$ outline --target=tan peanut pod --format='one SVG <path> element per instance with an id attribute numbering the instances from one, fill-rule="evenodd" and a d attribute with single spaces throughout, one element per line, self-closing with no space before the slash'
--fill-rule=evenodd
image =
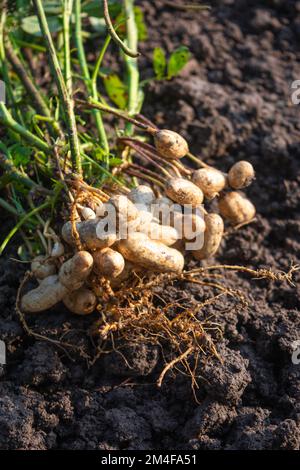
<path id="1" fill-rule="evenodd" d="M 174 201 L 182 205 L 186 205 L 191 204 L 194 208 L 202 204 L 204 197 L 202 190 L 192 182 L 183 178 L 172 178 L 167 182 L 165 191 L 167 196 Z"/>
<path id="2" fill-rule="evenodd" d="M 176 229 L 170 226 L 166 225 L 162 225 L 152 222 L 147 225 L 142 226 L 142 227 L 139 231 L 145 234 L 152 240 L 156 240 L 162 243 L 167 246 L 171 246 L 179 239 L 179 235 Z"/>
<path id="3" fill-rule="evenodd" d="M 62 256 L 63 256 L 64 252 L 65 251 L 64 246 L 61 242 L 58 241 L 54 243 L 51 253 L 51 257 L 54 258 L 58 258 Z"/>
<path id="4" fill-rule="evenodd" d="M 55 305 L 62 300 L 65 295 L 67 294 L 68 290 L 59 280 L 58 275 L 52 275 L 42 280 L 38 287 L 30 291 L 23 296 L 21 300 L 21 310 L 26 312 L 35 313 L 44 311 L 49 309 Z"/>
<path id="5" fill-rule="evenodd" d="M 40 256 L 35 257 L 32 262 L 31 265 L 31 271 L 37 280 L 42 280 L 52 275 L 56 274 L 56 267 L 52 260 L 42 255 L 38 255 Z"/>
<path id="6" fill-rule="evenodd" d="M 96 251 L 92 254 L 94 262 L 94 271 L 98 274 L 102 275 L 110 279 L 118 277 L 124 269 L 125 265 L 125 261 L 122 255 L 118 252 L 110 248 L 105 249 Z"/>
<path id="7" fill-rule="evenodd" d="M 234 191 L 224 194 L 219 200 L 219 210 L 222 217 L 228 220 L 231 224 L 236 225 L 242 224 L 251 221 L 255 217 L 256 211 L 255 207 L 252 203 L 243 193 Z"/>
<path id="8" fill-rule="evenodd" d="M 143 185 L 138 185 L 136 188 L 132 189 L 128 195 L 128 199 L 135 204 L 144 205 L 147 207 L 151 206 L 151 204 L 153 204 L 155 200 L 155 195 L 153 191 L 149 186 Z"/>
<path id="9" fill-rule="evenodd" d="M 82 287 L 74 292 L 70 292 L 65 295 L 62 300 L 65 305 L 69 311 L 75 314 L 80 315 L 87 315 L 93 313 L 96 307 L 97 303 L 97 299 L 94 293 L 90 289 Z"/>
<path id="10" fill-rule="evenodd" d="M 204 233 L 205 229 L 205 223 L 203 214 L 197 209 L 196 213 L 175 214 L 174 219 L 174 228 L 178 231 L 179 235 L 183 240 L 187 241 L 191 240 L 200 235 Z"/>
<path id="11" fill-rule="evenodd" d="M 226 176 L 220 171 L 213 168 L 202 168 L 193 172 L 192 179 L 193 183 L 201 189 L 207 199 L 212 199 L 215 197 L 225 188 L 226 184 Z"/>
<path id="12" fill-rule="evenodd" d="M 81 215 L 84 220 L 92 220 L 96 218 L 96 214 L 95 211 L 88 207 L 80 206 L 79 207 L 79 208 Z"/>
<path id="13" fill-rule="evenodd" d="M 231 188 L 236 189 L 242 189 L 250 185 L 255 177 L 255 172 L 253 167 L 250 162 L 246 161 L 239 161 L 232 166 L 228 173 L 228 182 Z"/>
<path id="14" fill-rule="evenodd" d="M 85 251 L 80 251 L 74 255 L 74 256 L 64 263 L 62 265 L 59 271 L 59 279 L 61 283 L 68 289 L 72 291 L 79 289 L 83 284 L 90 273 L 92 269 L 93 265 L 93 257 L 89 252 Z"/>
<path id="15" fill-rule="evenodd" d="M 163 196 L 156 199 L 152 206 L 153 219 L 159 221 L 163 225 L 167 225 L 174 226 L 174 218 L 177 213 L 182 214 L 182 207 L 177 203 L 173 201 L 167 197 Z"/>
<path id="16" fill-rule="evenodd" d="M 168 159 L 179 159 L 185 156 L 189 151 L 188 145 L 186 141 L 182 136 L 175 132 L 170 130 L 163 129 L 156 132 L 154 136 L 154 140 L 155 146 L 159 153 L 163 156 Z"/>
<path id="17" fill-rule="evenodd" d="M 84 247 L 91 250 L 100 249 L 111 246 L 116 242 L 117 236 L 114 231 L 107 231 L 103 230 L 101 231 L 97 230 L 98 225 L 101 220 L 100 218 L 95 218 L 97 219 L 84 221 L 76 223 L 76 227 L 80 237 L 80 241 Z M 75 240 L 72 233 L 72 223 L 69 221 L 63 225 L 62 230 L 62 236 L 65 241 L 69 244 L 75 246 Z"/>
<path id="18" fill-rule="evenodd" d="M 144 232 L 152 221 L 153 221 L 153 215 L 150 211 L 145 209 L 146 210 L 139 210 L 139 221 L 138 225 L 135 226 L 136 231 L 139 231 Z"/>
<path id="19" fill-rule="evenodd" d="M 200 260 L 209 258 L 215 255 L 221 243 L 224 231 L 224 224 L 223 220 L 221 216 L 217 214 L 212 213 L 205 215 L 205 220 L 206 228 L 204 234 L 204 241 L 203 245 L 201 249 L 196 251 L 192 251 L 193 256 L 197 259 Z"/>
<path id="20" fill-rule="evenodd" d="M 118 244 L 119 250 L 124 257 L 126 259 L 150 270 L 161 272 L 182 272 L 184 265 L 184 259 L 181 253 L 176 250 L 169 247 L 160 242 L 151 240 L 143 233 L 134 233 L 129 236 L 127 240 L 121 240 Z"/>
<path id="21" fill-rule="evenodd" d="M 107 222 L 108 224 L 108 233 L 116 233 L 116 238 L 120 235 L 123 239 L 129 232 L 135 231 L 140 222 L 139 209 L 124 195 L 115 195 L 110 198 L 108 202 L 103 205 L 102 211 L 99 210 L 98 212 L 103 218 L 99 226 L 101 226 Z M 97 234 L 98 238 L 102 238 L 102 236 Z"/>
<path id="22" fill-rule="evenodd" d="M 112 204 L 115 209 L 117 214 L 118 214 L 125 218 L 129 222 L 135 219 L 139 216 L 138 210 L 133 203 L 127 196 L 123 195 L 113 195 L 109 200 L 107 204 Z"/>

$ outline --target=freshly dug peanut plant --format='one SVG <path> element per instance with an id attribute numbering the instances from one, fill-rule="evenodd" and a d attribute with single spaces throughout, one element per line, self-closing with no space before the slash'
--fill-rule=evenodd
<path id="1" fill-rule="evenodd" d="M 103 284 L 109 283 L 112 289 L 120 289 L 124 282 L 129 283 L 134 275 L 144 276 L 148 273 L 182 273 L 188 249 L 195 259 L 202 261 L 215 256 L 221 244 L 224 233 L 224 221 L 237 226 L 251 221 L 255 215 L 255 207 L 245 195 L 237 190 L 247 187 L 255 177 L 254 169 L 249 162 L 241 161 L 234 164 L 227 174 L 208 166 L 193 171 L 183 165 L 180 159 L 189 153 L 188 144 L 179 134 L 169 130 L 158 130 L 153 132 L 155 147 L 134 140 L 133 150 L 141 149 L 141 155 L 159 165 L 165 164 L 156 187 L 155 178 L 147 179 L 147 172 L 140 177 L 149 184 L 141 184 L 132 189 L 123 188 L 118 195 L 115 186 L 110 195 L 103 192 L 104 198 L 94 197 L 94 187 L 83 202 L 76 204 L 75 213 L 61 228 L 61 237 L 56 238 L 49 255 L 35 257 L 30 268 L 39 285 L 24 295 L 21 300 L 21 307 L 24 311 L 34 313 L 49 309 L 62 301 L 69 311 L 78 315 L 88 315 L 94 311 L 103 294 Z M 220 213 L 208 212 L 209 204 L 215 198 Z M 197 239 L 196 247 L 191 247 Z"/>

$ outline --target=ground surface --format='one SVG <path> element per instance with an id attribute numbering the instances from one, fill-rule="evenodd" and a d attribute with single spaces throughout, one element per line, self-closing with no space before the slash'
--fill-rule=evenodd
<path id="1" fill-rule="evenodd" d="M 7 343 L 8 361 L 7 369 L 0 369 L 0 449 L 298 449 L 300 445 L 300 366 L 292 365 L 292 341 L 300 339 L 299 288 L 262 281 L 254 281 L 243 275 L 229 274 L 226 283 L 245 290 L 251 303 L 247 310 L 234 312 L 222 305 L 216 315 L 224 330 L 224 342 L 218 347 L 225 363 L 207 362 L 201 371 L 202 377 L 198 394 L 199 405 L 194 401 L 189 380 L 180 375 L 175 381 L 170 375 L 160 391 L 155 385 L 157 353 L 146 350 L 130 354 L 134 368 L 127 372 L 118 358 L 98 362 L 88 370 L 84 359 L 73 361 L 61 350 L 48 343 L 31 339 L 23 332 L 14 311 L 16 291 L 23 272 L 23 266 L 1 259 L 0 272 L 0 337 Z M 267 1 L 227 0 L 211 2 L 213 9 L 209 14 L 191 14 L 165 6 L 163 1 L 142 1 L 151 38 L 141 49 L 145 55 L 140 63 L 149 77 L 151 51 L 155 45 L 161 45 L 169 51 L 179 44 L 189 45 L 194 57 L 179 79 L 167 83 L 152 86 L 148 92 L 144 113 L 160 124 L 183 132 L 191 143 L 192 150 L 225 170 L 235 161 L 242 158 L 252 161 L 257 171 L 257 180 L 248 193 L 257 206 L 259 214 L 257 222 L 228 237 L 217 260 L 223 263 L 287 269 L 291 260 L 300 262 L 300 191 L 299 186 L 300 130 L 299 107 L 290 104 L 290 82 L 300 78 L 300 2 L 293 0 L 271 0 Z M 91 320 L 76 320 L 61 308 L 31 321 L 32 327 L 46 334 L 53 330 L 60 334 L 68 332 L 66 339 L 84 343 L 88 341 L 83 331 Z M 204 293 L 194 288 L 185 294 L 202 300 Z"/>

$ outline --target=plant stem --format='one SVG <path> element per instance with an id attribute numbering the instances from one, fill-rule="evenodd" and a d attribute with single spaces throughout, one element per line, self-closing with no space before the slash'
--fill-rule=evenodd
<path id="1" fill-rule="evenodd" d="M 127 113 L 95 101 L 94 99 L 91 99 L 89 103 L 83 100 L 77 99 L 76 98 L 75 102 L 87 108 L 98 109 L 111 114 L 121 119 L 123 119 L 145 131 L 152 135 L 156 133 L 157 129 L 151 127 L 127 115 Z"/>
<path id="2" fill-rule="evenodd" d="M 116 183 L 121 186 L 123 186 L 123 185 L 115 176 L 111 174 L 109 170 L 106 169 L 102 166 L 96 161 L 90 157 L 86 154 L 82 154 L 85 159 L 95 166 L 103 173 L 109 178 Z"/>
<path id="3" fill-rule="evenodd" d="M 75 0 L 75 39 L 81 72 L 84 78 L 85 84 L 88 92 L 93 98 L 97 100 L 98 98 L 96 82 L 101 62 L 106 51 L 109 42 L 107 39 L 101 51 L 95 67 L 93 71 L 92 80 L 91 78 L 88 65 L 86 58 L 82 37 L 81 12 L 81 0 Z M 98 110 L 94 110 L 93 113 L 97 129 L 100 144 L 103 148 L 106 154 L 109 155 L 109 146 L 105 129 L 103 123 L 101 112 Z"/>
<path id="4" fill-rule="evenodd" d="M 14 96 L 9 76 L 8 70 L 5 53 L 4 42 L 4 29 L 6 21 L 6 9 L 4 5 L 1 13 L 0 22 L 0 62 L 2 74 L 4 79 L 9 100 L 13 106 L 13 116 L 18 119 L 23 123 L 22 115 L 20 111 L 16 105 Z"/>
<path id="5" fill-rule="evenodd" d="M 63 0 L 63 29 L 64 51 L 64 76 L 66 87 L 70 97 L 72 96 L 72 83 L 71 62 L 70 39 L 70 19 L 72 12 L 72 8 L 73 0 Z"/>
<path id="6" fill-rule="evenodd" d="M 83 77 L 85 78 L 87 87 L 89 87 L 90 81 L 90 74 L 88 64 L 86 58 L 82 37 L 82 33 L 81 10 L 81 0 L 75 0 L 75 40 L 80 67 Z"/>
<path id="7" fill-rule="evenodd" d="M 210 165 L 209 165 L 204 162 L 199 158 L 195 156 L 190 152 L 186 155 L 186 158 L 188 158 L 199 166 L 203 168 L 210 168 Z"/>
<path id="8" fill-rule="evenodd" d="M 19 216 L 19 212 L 11 205 L 6 201 L 4 199 L 0 198 L 0 207 L 1 207 L 13 215 L 18 216 Z"/>
<path id="9" fill-rule="evenodd" d="M 93 99 L 98 100 L 97 79 L 99 71 L 102 61 L 111 39 L 109 35 L 106 39 L 104 44 L 97 59 L 93 72 L 91 80 L 91 94 Z M 99 110 L 94 111 L 95 118 L 98 131 L 101 143 L 104 149 L 107 156 L 109 155 L 109 146 L 101 114 Z"/>
<path id="10" fill-rule="evenodd" d="M 33 134 L 24 127 L 14 120 L 14 119 L 6 107 L 4 103 L 0 102 L 0 122 L 21 136 L 29 143 L 40 150 L 46 153 L 50 153 L 51 149 L 48 144 Z"/>
<path id="11" fill-rule="evenodd" d="M 139 75 L 137 59 L 132 56 L 125 55 L 124 57 L 126 65 L 128 77 L 128 111 L 129 115 L 135 115 L 138 111 Z M 125 13 L 126 19 L 126 27 L 127 39 L 128 47 L 133 50 L 137 50 L 138 42 L 138 33 L 137 26 L 135 20 L 134 4 L 134 0 L 124 0 Z M 132 128 L 131 124 L 127 124 L 126 127 L 127 135 L 132 135 Z"/>
<path id="12" fill-rule="evenodd" d="M 131 57 L 134 58 L 138 57 L 140 55 L 137 51 L 137 47 L 134 47 L 134 43 L 132 44 L 128 43 L 128 45 L 124 44 L 124 43 L 119 37 L 114 29 L 113 25 L 111 21 L 109 13 L 108 2 L 107 0 L 103 0 L 103 5 L 104 17 L 109 35 L 110 35 L 113 40 L 123 51 L 126 55 Z M 126 5 L 126 0 L 125 3 Z"/>
<path id="13" fill-rule="evenodd" d="M 37 112 L 46 117 L 51 118 L 50 111 L 40 92 L 34 84 L 22 63 L 14 51 L 12 46 L 7 36 L 5 43 L 5 49 L 8 59 L 12 65 L 16 73 L 23 84 L 26 91 L 33 101 L 36 108 Z M 53 136 L 53 128 L 54 127 L 56 137 L 59 133 L 59 129 L 58 124 L 53 121 L 53 127 L 49 123 L 47 126 L 49 131 Z"/>
<path id="14" fill-rule="evenodd" d="M 42 33 L 47 45 L 47 48 L 49 53 L 50 61 L 61 101 L 64 108 L 65 123 L 66 125 L 69 138 L 72 166 L 74 172 L 80 174 L 82 173 L 81 160 L 79 142 L 75 116 L 74 111 L 74 104 L 72 99 L 68 92 L 61 70 L 57 55 L 55 49 L 50 32 L 47 21 L 42 2 L 42 0 L 33 0 L 34 5 L 37 13 Z"/>

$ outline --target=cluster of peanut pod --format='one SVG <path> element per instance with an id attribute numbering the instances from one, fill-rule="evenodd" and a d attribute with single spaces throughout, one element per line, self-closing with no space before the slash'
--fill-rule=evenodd
<path id="1" fill-rule="evenodd" d="M 224 232 L 224 220 L 235 226 L 250 222 L 255 217 L 255 207 L 240 190 L 249 186 L 255 176 L 253 166 L 248 161 L 239 161 L 233 165 L 227 174 L 208 166 L 167 178 L 163 188 L 156 188 L 143 184 L 110 196 L 104 202 L 99 200 L 87 205 L 78 204 L 76 208 L 77 217 L 75 221 L 67 221 L 62 227 L 61 236 L 57 239 L 49 256 L 39 256 L 33 260 L 31 270 L 40 285 L 26 294 L 21 298 L 21 308 L 27 312 L 38 312 L 46 310 L 62 301 L 71 312 L 81 315 L 89 314 L 94 311 L 100 296 L 98 286 L 103 284 L 103 279 L 109 281 L 111 288 L 116 289 L 134 273 L 144 276 L 146 272 L 153 273 L 181 273 L 184 268 L 187 251 L 198 260 L 207 259 L 215 255 L 221 243 Z M 188 146 L 185 140 L 177 133 L 167 130 L 157 130 L 154 137 L 155 150 L 161 159 L 177 162 L 188 153 Z M 218 209 L 214 212 L 208 213 L 205 207 L 205 203 L 216 199 Z"/>

